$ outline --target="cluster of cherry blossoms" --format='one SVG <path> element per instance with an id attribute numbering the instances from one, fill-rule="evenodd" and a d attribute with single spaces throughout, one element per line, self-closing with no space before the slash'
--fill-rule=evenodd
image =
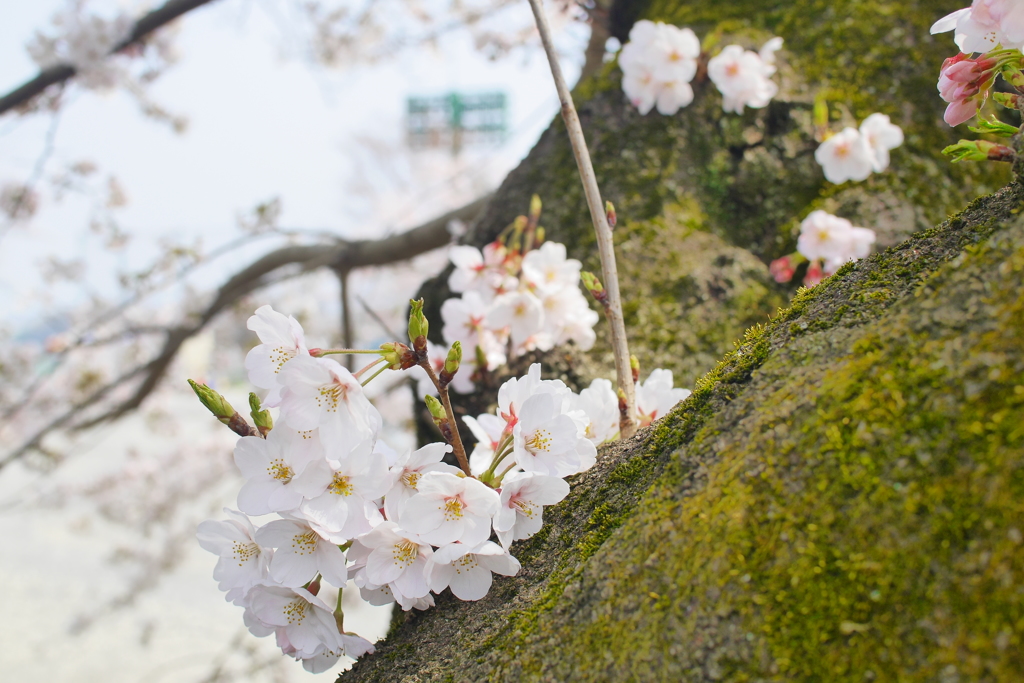
<path id="1" fill-rule="evenodd" d="M 100 90 L 110 89 L 117 85 L 121 73 L 117 65 L 109 59 L 110 52 L 129 35 L 134 23 L 131 18 L 123 14 L 109 20 L 95 15 L 84 15 L 72 9 L 55 15 L 53 22 L 56 30 L 52 36 L 37 32 L 27 46 L 28 53 L 42 69 L 65 63 L 75 67 L 78 81 L 83 87 Z"/>
<path id="2" fill-rule="evenodd" d="M 797 267 L 803 263 L 808 262 L 803 284 L 809 287 L 816 285 L 826 276 L 833 274 L 843 264 L 866 257 L 876 239 L 875 232 L 870 229 L 853 226 L 849 220 L 830 214 L 822 210 L 812 211 L 802 222 L 797 244 L 797 252 L 775 260 L 771 263 L 770 271 L 777 282 L 789 282 L 793 277 Z"/>
<path id="3" fill-rule="evenodd" d="M 692 102 L 694 94 L 690 83 L 696 75 L 701 49 L 700 42 L 692 30 L 658 22 L 640 20 L 631 28 L 628 41 L 623 47 L 619 56 L 619 64 L 623 72 L 622 86 L 626 95 L 643 115 L 655 107 L 662 115 L 671 115 Z M 718 55 L 710 59 L 707 66 L 709 77 L 723 95 L 723 108 L 728 112 L 742 113 L 744 107 L 759 108 L 766 106 L 778 91 L 778 86 L 769 79 L 775 72 L 775 52 L 782 47 L 782 38 L 771 38 L 757 53 L 737 45 L 729 45 Z"/>
<path id="4" fill-rule="evenodd" d="M 941 97 L 948 104 L 943 117 L 948 125 L 954 126 L 967 122 L 978 114 L 990 95 L 995 102 L 1008 108 L 1024 112 L 1024 5 L 1018 0 L 974 0 L 971 6 L 957 11 L 937 21 L 931 28 L 932 34 L 954 31 L 954 41 L 961 52 L 943 61 L 937 86 Z M 1015 154 L 1011 147 L 985 140 L 962 140 L 942 151 L 956 161 L 969 160 L 1013 161 Z M 1006 124 L 994 118 L 979 118 L 976 126 L 969 130 L 1009 138 L 1018 132 L 1018 127 Z M 997 74 L 1012 88 L 1012 92 L 993 92 Z"/>
<path id="5" fill-rule="evenodd" d="M 472 368 L 453 379 L 452 388 L 461 393 L 472 392 L 475 385 L 473 379 L 480 372 L 492 371 L 514 358 L 533 350 L 545 351 L 572 341 L 582 350 L 590 350 L 596 339 L 594 329 L 599 315 L 592 310 L 579 286 L 581 262 L 567 257 L 565 245 L 543 241 L 544 230 L 538 224 L 541 207 L 540 199 L 534 195 L 528 216 L 521 216 L 495 241 L 480 250 L 471 246 L 452 246 L 449 257 L 454 267 L 448 282 L 451 291 L 462 295 L 442 303 L 443 336 L 448 345 L 458 342 L 468 351 L 467 363 Z M 437 363 L 443 362 L 445 351 L 428 342 L 428 351 Z M 432 390 L 426 382 L 421 382 L 421 394 Z"/>
<path id="6" fill-rule="evenodd" d="M 496 413 L 464 420 L 480 441 L 467 459 L 446 391 L 460 371 L 462 344 L 458 340 L 437 364 L 425 341 L 429 327 L 420 302 L 413 302 L 409 331 L 412 347 L 396 342 L 371 350 L 307 348 L 300 323 L 264 305 L 247 322 L 262 342 L 248 353 L 245 363 L 251 382 L 267 392 L 263 401 L 250 394 L 252 427 L 217 392 L 193 383 L 200 400 L 223 422 L 241 435 L 234 452 L 234 460 L 245 480 L 227 520 L 207 520 L 198 526 L 199 545 L 220 557 L 213 574 L 228 600 L 244 609 L 243 621 L 256 637 L 274 635 L 280 648 L 312 672 L 327 671 L 343 657 L 356 658 L 374 649 L 370 642 L 344 629 L 340 592 L 351 579 L 364 599 L 375 606 L 396 602 L 405 610 L 429 608 L 446 587 L 461 600 L 479 600 L 489 592 L 494 574 L 514 576 L 521 566 L 508 550 L 514 541 L 530 537 L 542 528 L 544 507 L 561 501 L 570 491 L 565 478 L 591 468 L 596 462 L 596 445 L 616 437 L 623 408 L 609 381 L 599 379 L 577 394 L 559 380 L 542 380 L 540 364 L 531 365 L 527 376 L 509 379 L 499 388 Z M 382 418 L 362 390 L 382 370 L 421 367 L 442 398 L 425 397 L 428 409 L 445 440 L 399 455 L 381 441 Z M 645 382 L 636 384 L 639 421 L 647 425 L 690 393 L 673 387 L 671 371 L 654 370 Z M 551 282 L 544 273 L 579 275 L 577 267 L 564 267 L 564 256 L 542 254 L 542 248 L 526 254 L 541 253 L 536 282 Z M 378 358 L 355 374 L 325 355 L 355 352 L 377 354 Z M 340 590 L 335 607 L 318 596 L 324 581 Z M 277 517 L 257 527 L 250 518 L 271 514 Z M 461 467 L 443 462 L 451 452 Z"/>
<path id="7" fill-rule="evenodd" d="M 827 180 L 836 184 L 842 183 L 848 180 L 862 181 L 868 178 L 872 172 L 882 172 L 888 167 L 890 159 L 890 150 L 900 146 L 904 140 L 902 129 L 891 122 L 889 116 L 879 113 L 874 113 L 867 117 L 861 124 L 859 128 L 847 127 L 840 132 L 829 136 L 821 143 L 815 153 L 815 159 L 822 167 Z"/>

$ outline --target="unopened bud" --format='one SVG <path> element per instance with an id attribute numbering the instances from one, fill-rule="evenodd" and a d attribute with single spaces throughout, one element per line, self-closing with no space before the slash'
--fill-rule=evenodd
<path id="1" fill-rule="evenodd" d="M 265 437 L 273 428 L 273 420 L 268 410 L 261 410 L 261 403 L 259 397 L 254 393 L 249 393 L 250 414 L 255 424 L 261 435 Z"/>
<path id="2" fill-rule="evenodd" d="M 592 273 L 588 271 L 582 271 L 580 275 L 583 285 L 592 295 L 596 300 L 604 306 L 608 306 L 608 295 L 599 279 Z"/>
<path id="3" fill-rule="evenodd" d="M 620 416 L 623 418 L 627 417 L 627 400 L 625 392 L 622 387 L 617 387 L 617 393 L 618 403 Z"/>
<path id="4" fill-rule="evenodd" d="M 996 92 L 992 94 L 993 101 L 1007 108 L 1019 110 L 1024 110 L 1024 98 L 1020 94 Z"/>
<path id="5" fill-rule="evenodd" d="M 538 226 L 535 232 L 535 244 L 541 244 L 545 240 L 545 236 L 546 232 L 544 227 Z"/>
<path id="6" fill-rule="evenodd" d="M 632 379 L 634 384 L 639 382 L 640 372 L 640 364 L 638 358 L 634 355 L 630 355 L 630 366 L 632 374 Z"/>
<path id="7" fill-rule="evenodd" d="M 1024 87 L 1024 72 L 1011 64 L 1003 65 L 1001 72 L 1002 77 L 1011 85 L 1018 89 Z"/>
<path id="8" fill-rule="evenodd" d="M 538 195 L 534 194 L 531 198 L 529 213 L 530 220 L 535 224 L 539 218 L 542 208 L 542 203 L 540 198 Z"/>
<path id="9" fill-rule="evenodd" d="M 233 415 L 237 412 L 224 397 L 204 384 L 199 384 L 189 378 L 188 382 L 203 405 L 219 420 L 226 425 Z"/>
<path id="10" fill-rule="evenodd" d="M 448 353 L 442 370 L 439 376 L 439 383 L 443 389 L 450 383 L 459 369 L 462 358 L 462 349 L 460 341 L 455 341 L 450 349 Z"/>
<path id="11" fill-rule="evenodd" d="M 441 402 L 435 397 L 431 395 L 427 395 L 424 400 L 428 410 L 434 423 L 439 429 L 446 443 L 452 443 L 452 429 L 446 412 Z"/>
<path id="12" fill-rule="evenodd" d="M 608 224 L 612 228 L 616 227 L 617 221 L 617 217 L 616 213 L 615 208 L 611 201 L 606 201 L 605 207 L 607 220 Z"/>
<path id="13" fill-rule="evenodd" d="M 829 111 L 827 101 L 822 97 L 817 97 L 814 102 L 812 115 L 814 128 L 821 130 L 827 129 L 829 124 Z"/>
<path id="14" fill-rule="evenodd" d="M 408 333 L 411 342 L 418 359 L 426 359 L 426 342 L 429 329 L 429 324 L 423 312 L 424 299 L 410 300 L 410 312 Z"/>
<path id="15" fill-rule="evenodd" d="M 415 356 L 407 345 L 399 342 L 388 342 L 380 346 L 381 352 L 381 357 L 388 363 L 388 367 L 393 370 L 403 370 L 411 368 L 417 364 Z"/>
<path id="16" fill-rule="evenodd" d="M 968 140 L 961 140 L 957 144 L 949 146 L 942 150 L 943 154 L 953 157 L 953 162 L 968 161 L 983 161 L 987 160 L 1011 162 L 1015 159 L 1016 153 L 1011 147 L 983 140 L 972 141 Z"/>
<path id="17" fill-rule="evenodd" d="M 233 431 L 241 436 L 257 436 L 258 432 L 243 419 L 224 397 L 204 384 L 199 384 L 189 378 L 188 382 L 203 405 L 222 423 L 226 425 Z"/>
<path id="18" fill-rule="evenodd" d="M 424 399 L 426 405 L 429 412 L 436 423 L 443 421 L 447 421 L 448 418 L 443 405 L 438 398 L 428 394 Z"/>
<path id="19" fill-rule="evenodd" d="M 783 283 L 791 281 L 795 271 L 790 256 L 784 256 L 771 262 L 769 268 L 770 273 L 775 281 L 779 283 Z"/>

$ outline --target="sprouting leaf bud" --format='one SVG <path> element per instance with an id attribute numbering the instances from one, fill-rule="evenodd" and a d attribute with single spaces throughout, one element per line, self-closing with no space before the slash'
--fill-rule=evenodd
<path id="1" fill-rule="evenodd" d="M 447 415 L 443 405 L 437 398 L 431 395 L 427 395 L 424 399 L 427 408 L 433 420 L 439 427 L 448 421 Z"/>
<path id="2" fill-rule="evenodd" d="M 254 393 L 249 393 L 250 414 L 255 424 L 261 435 L 265 437 L 273 428 L 273 420 L 268 410 L 261 410 L 261 403 L 259 397 Z"/>
<path id="3" fill-rule="evenodd" d="M 1013 162 L 1017 154 L 1011 147 L 983 140 L 973 141 L 969 140 L 961 140 L 957 144 L 949 146 L 942 150 L 943 154 L 953 157 L 953 162 L 968 161 L 986 161 L 984 160 Z"/>
<path id="4" fill-rule="evenodd" d="M 448 353 L 442 370 L 439 376 L 439 383 L 442 388 L 446 387 L 452 380 L 459 369 L 462 358 L 462 349 L 460 341 L 455 341 L 450 349 Z"/>
<path id="5" fill-rule="evenodd" d="M 534 194 L 531 198 L 529 213 L 530 220 L 534 223 L 538 220 L 542 209 L 542 203 L 540 198 L 538 195 Z"/>
<path id="6" fill-rule="evenodd" d="M 411 343 L 418 359 L 426 359 L 426 342 L 429 329 L 429 324 L 423 312 L 424 299 L 410 300 L 410 312 L 408 333 Z"/>
<path id="7" fill-rule="evenodd" d="M 979 116 L 976 127 L 968 127 L 973 132 L 983 134 L 989 134 L 1004 137 L 1011 137 L 1015 135 L 1019 132 L 1019 128 L 1015 126 L 1001 122 L 994 118 L 990 119 L 986 119 Z M 1000 93 L 1004 95 L 1010 93 Z"/>
<path id="8" fill-rule="evenodd" d="M 582 271 L 580 275 L 583 285 L 591 294 L 596 300 L 604 306 L 608 306 L 608 295 L 599 279 L 592 273 L 588 271 Z"/>
<path id="9" fill-rule="evenodd" d="M 992 94 L 992 99 L 997 103 L 1007 108 L 1019 110 L 1024 109 L 1024 96 L 1014 93 L 1008 93 L 996 92 Z"/>
<path id="10" fill-rule="evenodd" d="M 611 201 L 606 201 L 605 207 L 607 220 L 608 224 L 612 228 L 616 227 L 617 221 L 617 217 L 614 205 Z"/>
<path id="11" fill-rule="evenodd" d="M 630 355 L 630 366 L 632 374 L 632 379 L 634 383 L 639 382 L 640 370 L 640 364 L 638 358 L 634 355 Z"/>

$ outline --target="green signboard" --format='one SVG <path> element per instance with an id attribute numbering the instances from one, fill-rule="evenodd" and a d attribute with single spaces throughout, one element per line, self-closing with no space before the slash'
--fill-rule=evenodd
<path id="1" fill-rule="evenodd" d="M 473 94 L 454 93 L 436 97 L 410 97 L 407 102 L 407 140 L 411 149 L 450 148 L 455 155 L 464 147 L 499 144 L 503 141 L 507 131 L 507 97 L 501 91 Z"/>

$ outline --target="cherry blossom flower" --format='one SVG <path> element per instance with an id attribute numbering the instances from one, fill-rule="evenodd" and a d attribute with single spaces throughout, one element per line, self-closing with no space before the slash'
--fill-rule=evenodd
<path id="1" fill-rule="evenodd" d="M 526 472 L 537 472 L 558 477 L 568 476 L 579 471 L 581 465 L 576 450 L 579 440 L 579 426 L 569 415 L 561 413 L 559 403 L 551 393 L 539 393 L 524 401 L 513 430 L 515 459 Z"/>
<path id="2" fill-rule="evenodd" d="M 213 574 L 215 580 L 219 581 L 219 589 L 230 593 L 232 598 L 243 594 L 255 585 L 262 583 L 268 576 L 270 561 L 273 555 L 273 551 L 258 544 L 255 539 L 256 530 L 247 516 L 238 512 L 225 508 L 224 512 L 231 518 L 223 521 L 207 520 L 199 524 L 196 536 L 201 548 L 220 556 Z"/>
<path id="3" fill-rule="evenodd" d="M 344 651 L 344 647 L 332 610 L 321 600 L 302 587 L 257 586 L 252 589 L 249 600 L 253 614 L 263 623 L 274 626 L 300 658 L 313 657 L 325 650 Z"/>
<path id="4" fill-rule="evenodd" d="M 875 239 L 875 232 L 865 228 L 855 227 L 847 220 L 833 215 L 821 210 L 816 210 L 807 216 L 801 224 L 801 233 L 797 244 L 798 252 L 811 261 L 823 261 L 825 274 L 830 274 L 845 262 L 866 257 Z"/>
<path id="5" fill-rule="evenodd" d="M 319 572 L 329 584 L 343 588 L 347 579 L 345 556 L 335 542 L 323 538 L 302 519 L 278 519 L 268 523 L 256 531 L 256 539 L 259 545 L 276 549 L 269 568 L 271 578 L 283 586 L 290 587 L 301 586 L 310 582 Z M 257 610 L 256 615 L 268 624 L 283 625 L 263 618 Z"/>
<path id="6" fill-rule="evenodd" d="M 355 634 L 347 633 L 340 634 L 342 647 L 336 650 L 329 649 L 326 647 L 317 654 L 311 657 L 300 657 L 296 653 L 292 655 L 301 661 L 304 669 L 311 673 L 322 673 L 334 667 L 343 655 L 356 660 L 367 653 L 371 654 L 375 652 L 375 648 L 371 642 Z"/>
<path id="7" fill-rule="evenodd" d="M 386 516 L 390 520 L 398 519 L 406 503 L 417 491 L 418 483 L 423 475 L 429 472 L 444 472 L 455 475 L 461 472 L 460 469 L 442 462 L 444 455 L 452 451 L 452 446 L 442 443 L 432 443 L 413 451 L 407 451 L 390 470 L 389 476 L 390 486 L 385 495 L 384 502 Z"/>
<path id="8" fill-rule="evenodd" d="M 488 540 L 475 546 L 459 543 L 452 543 L 436 550 L 427 565 L 426 575 L 432 591 L 439 594 L 448 586 L 454 595 L 461 600 L 472 601 L 481 599 L 488 593 L 492 583 L 492 572 L 507 576 L 515 576 L 522 567 L 519 562 L 498 545 Z"/>
<path id="9" fill-rule="evenodd" d="M 619 56 L 619 64 L 624 74 L 622 83 L 625 94 L 644 116 L 655 106 L 663 115 L 670 115 L 692 102 L 693 92 L 689 84 L 695 75 L 700 51 L 699 41 L 690 29 L 642 20 L 635 23 L 630 32 L 630 40 L 623 48 Z"/>
<path id="10" fill-rule="evenodd" d="M 587 421 L 583 436 L 595 444 L 600 444 L 615 438 L 619 431 L 619 424 L 620 418 L 618 406 L 618 398 L 610 380 L 599 378 L 593 380 L 589 386 L 580 392 L 576 406 L 586 414 Z"/>
<path id="11" fill-rule="evenodd" d="M 673 388 L 673 372 L 669 370 L 659 368 L 652 371 L 645 382 L 636 384 L 636 401 L 639 420 L 642 426 L 646 426 L 664 415 L 676 404 L 690 395 L 690 389 Z"/>
<path id="12" fill-rule="evenodd" d="M 504 433 L 506 422 L 497 416 L 489 414 L 484 414 L 474 418 L 468 415 L 461 418 L 477 440 L 469 459 L 472 474 L 479 476 L 490 468 L 497 447 Z M 498 463 L 495 470 L 501 472 L 511 461 L 511 453 L 504 458 L 502 463 Z"/>
<path id="13" fill-rule="evenodd" d="M 296 508 L 304 496 L 310 492 L 299 477 L 310 463 L 322 456 L 323 450 L 315 433 L 300 433 L 281 425 L 270 431 L 266 439 L 255 436 L 244 437 L 238 440 L 234 453 L 234 460 L 246 481 L 239 492 L 237 502 L 239 509 L 247 514 L 259 515 Z"/>
<path id="14" fill-rule="evenodd" d="M 340 453 L 333 453 L 330 445 L 326 450 L 326 458 L 312 463 L 301 476 L 301 485 L 320 494 L 314 496 L 308 495 L 298 507 L 298 513 L 322 536 L 340 542 L 370 531 L 381 519 L 375 500 L 384 494 L 390 485 L 387 463 L 382 454 L 374 451 L 371 441 L 363 441 L 359 448 L 351 452 L 346 449 Z"/>
<path id="15" fill-rule="evenodd" d="M 889 116 L 879 113 L 875 113 L 868 116 L 861 124 L 859 130 L 868 147 L 872 151 L 873 171 L 878 172 L 884 171 L 888 167 L 890 159 L 889 151 L 898 147 L 903 144 L 904 136 L 902 129 L 891 122 Z"/>
<path id="16" fill-rule="evenodd" d="M 546 291 L 558 291 L 568 288 L 576 289 L 580 278 L 581 264 L 578 260 L 567 258 L 565 245 L 559 243 L 551 242 L 545 242 L 541 247 L 528 252 L 522 259 L 522 276 L 532 287 Z"/>
<path id="17" fill-rule="evenodd" d="M 491 518 L 498 508 L 500 498 L 496 492 L 476 479 L 464 478 L 446 472 L 429 472 L 422 475 L 417 483 L 417 492 L 406 501 L 397 523 L 404 529 L 418 535 L 426 542 L 439 545 L 461 541 L 470 545 L 480 544 L 490 536 Z"/>
<path id="18" fill-rule="evenodd" d="M 858 130 L 848 126 L 841 132 L 830 137 L 819 146 L 815 153 L 815 159 L 823 168 L 826 179 L 833 183 L 838 184 L 848 180 L 861 181 L 866 179 L 872 172 L 874 165 L 874 156 L 867 142 Z"/>
<path id="19" fill-rule="evenodd" d="M 660 82 L 655 80 L 652 69 L 642 64 L 626 71 L 624 66 L 624 75 L 622 81 L 623 91 L 633 106 L 637 108 L 641 115 L 645 115 L 653 109 L 657 101 L 661 88 Z M 622 62 L 620 57 L 620 67 Z"/>
<path id="20" fill-rule="evenodd" d="M 496 241 L 485 246 L 483 252 L 471 246 L 456 245 L 449 249 L 449 258 L 455 268 L 449 277 L 448 285 L 452 292 L 459 293 L 478 292 L 484 300 L 489 301 L 498 293 L 507 288 L 515 289 L 517 283 L 506 272 L 507 249 Z"/>
<path id="21" fill-rule="evenodd" d="M 260 388 L 271 390 L 263 402 L 264 406 L 275 407 L 280 404 L 281 394 L 280 373 L 285 363 L 299 355 L 308 356 L 302 327 L 294 318 L 275 311 L 268 304 L 258 308 L 253 316 L 248 319 L 247 327 L 258 335 L 261 343 L 249 351 L 245 360 L 245 366 L 251 383 Z"/>
<path id="22" fill-rule="evenodd" d="M 544 312 L 543 305 L 539 298 L 529 291 L 517 291 L 501 295 L 495 299 L 486 319 L 487 326 L 492 329 L 508 329 L 513 346 L 519 347 L 527 340 L 541 330 L 544 320 Z"/>
<path id="23" fill-rule="evenodd" d="M 1000 45 L 1006 48 L 1024 49 L 1024 6 L 1017 0 L 974 0 L 971 7 L 958 10 L 935 22 L 929 32 L 934 35 L 954 30 L 954 41 L 963 53 L 988 52 Z"/>
<path id="24" fill-rule="evenodd" d="M 415 600 L 425 597 L 430 591 L 426 581 L 425 572 L 426 564 L 433 554 L 432 547 L 414 534 L 401 529 L 393 522 L 383 522 L 370 532 L 360 537 L 358 543 L 370 549 L 364 569 L 366 581 L 370 584 L 380 586 L 388 585 L 392 590 L 406 598 Z"/>
<path id="25" fill-rule="evenodd" d="M 299 356 L 285 365 L 280 376 L 285 389 L 282 395 L 281 414 L 284 421 L 292 428 L 301 431 L 319 427 L 321 439 L 326 443 L 339 444 L 348 443 L 355 444 L 368 438 L 375 438 L 382 424 L 381 416 L 366 397 L 359 382 L 349 371 L 334 360 Z"/>
<path id="26" fill-rule="evenodd" d="M 744 50 L 740 45 L 730 45 L 724 48 L 720 54 L 710 60 L 708 64 L 708 76 L 723 95 L 723 107 L 726 112 L 742 113 L 745 106 L 759 108 L 766 106 L 777 93 L 778 87 L 770 78 L 776 71 L 774 53 L 781 48 L 782 38 L 773 38 L 764 45 L 759 52 Z"/>
<path id="27" fill-rule="evenodd" d="M 535 473 L 524 473 L 503 479 L 500 497 L 500 505 L 493 524 L 502 545 L 507 549 L 512 542 L 530 537 L 541 530 L 543 506 L 558 503 L 569 494 L 569 485 L 561 478 Z"/>

